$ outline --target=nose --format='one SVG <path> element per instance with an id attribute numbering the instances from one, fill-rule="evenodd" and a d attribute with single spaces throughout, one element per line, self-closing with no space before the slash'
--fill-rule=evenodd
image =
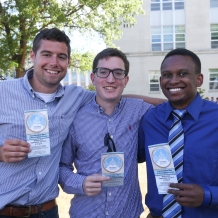
<path id="1" fill-rule="evenodd" d="M 50 61 L 50 66 L 56 67 L 58 62 L 58 60 L 56 56 L 51 56 Z"/>
<path id="2" fill-rule="evenodd" d="M 111 83 L 115 81 L 115 79 L 112 73 L 113 72 L 110 72 L 107 78 L 107 82 Z"/>
<path id="3" fill-rule="evenodd" d="M 176 75 L 172 75 L 171 79 L 170 80 L 171 85 L 172 84 L 180 82 L 180 80 L 178 76 Z"/>

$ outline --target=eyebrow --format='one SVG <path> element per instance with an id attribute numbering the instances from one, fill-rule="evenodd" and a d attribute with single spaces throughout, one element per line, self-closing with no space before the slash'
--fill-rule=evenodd
<path id="1" fill-rule="evenodd" d="M 39 53 L 53 53 L 51 51 L 47 50 L 43 50 Z M 58 53 L 58 55 L 63 55 L 67 57 L 68 59 L 68 55 L 65 53 Z"/>
<path id="2" fill-rule="evenodd" d="M 187 72 L 191 71 L 186 68 L 182 68 L 177 71 L 189 71 Z M 166 71 L 161 71 L 161 73 L 168 72 L 170 72 L 170 70 L 164 70 Z"/>

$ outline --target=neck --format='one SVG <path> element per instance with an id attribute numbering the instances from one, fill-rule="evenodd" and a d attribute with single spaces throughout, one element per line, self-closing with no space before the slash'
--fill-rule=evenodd
<path id="1" fill-rule="evenodd" d="M 56 92 L 57 89 L 59 85 L 60 84 L 54 85 L 49 86 L 49 84 L 44 85 L 38 82 L 34 77 L 34 76 L 33 74 L 33 78 L 29 79 L 29 82 L 35 92 L 37 92 L 47 94 L 51 94 L 55 92 Z"/>
<path id="2" fill-rule="evenodd" d="M 103 107 L 104 109 L 104 113 L 108 115 L 111 115 L 113 113 L 115 106 L 116 105 L 105 105 L 107 106 Z"/>
<path id="3" fill-rule="evenodd" d="M 97 96 L 96 99 L 97 104 L 98 104 L 102 107 L 104 108 L 104 113 L 108 115 L 111 115 L 113 112 L 115 107 L 119 101 L 120 99 L 117 101 L 100 101 Z"/>

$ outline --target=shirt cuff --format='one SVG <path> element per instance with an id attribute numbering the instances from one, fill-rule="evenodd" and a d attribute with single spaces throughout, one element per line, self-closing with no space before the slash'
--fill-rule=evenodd
<path id="1" fill-rule="evenodd" d="M 201 206 L 209 206 L 211 203 L 211 192 L 208 186 L 202 186 L 202 187 L 204 191 L 204 198 L 202 203 Z"/>
<path id="2" fill-rule="evenodd" d="M 76 194 L 86 195 L 86 194 L 83 189 L 83 181 L 85 180 L 86 176 L 80 175 L 76 178 L 78 178 L 77 183 L 78 181 L 77 192 Z"/>
<path id="3" fill-rule="evenodd" d="M 206 186 L 210 189 L 211 193 L 211 202 L 210 207 L 214 208 L 218 210 L 218 186 Z"/>
<path id="4" fill-rule="evenodd" d="M 86 177 L 86 176 L 81 175 L 73 172 L 68 169 L 69 168 L 64 167 L 60 167 L 59 172 L 59 183 L 64 191 L 65 192 L 69 194 L 76 194 L 85 195 L 84 191 L 83 190 L 83 182 Z"/>

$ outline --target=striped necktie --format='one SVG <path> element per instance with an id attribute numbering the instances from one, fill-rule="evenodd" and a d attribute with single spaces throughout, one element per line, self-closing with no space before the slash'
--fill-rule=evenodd
<path id="1" fill-rule="evenodd" d="M 172 156 L 174 163 L 175 168 L 177 177 L 179 183 L 181 183 L 183 178 L 183 161 L 184 141 L 184 133 L 181 120 L 184 115 L 187 112 L 184 110 L 173 110 L 172 113 L 174 117 L 174 122 L 170 129 L 169 135 L 168 139 L 171 150 Z M 164 218 L 181 218 L 182 210 L 182 209 L 181 205 L 176 202 L 174 198 L 174 195 L 170 194 L 166 194 L 163 198 L 163 209 L 162 214 Z"/>

